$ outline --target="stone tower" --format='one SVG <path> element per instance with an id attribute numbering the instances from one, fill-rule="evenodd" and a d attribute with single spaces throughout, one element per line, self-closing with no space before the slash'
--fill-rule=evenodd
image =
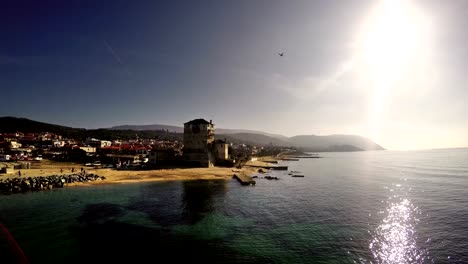
<path id="1" fill-rule="evenodd" d="M 209 122 L 203 119 L 197 119 L 184 123 L 184 145 L 183 152 L 184 160 L 196 165 L 204 167 L 209 167 L 214 166 L 214 162 L 215 158 L 212 152 L 213 145 L 214 141 L 214 126 L 211 121 Z"/>

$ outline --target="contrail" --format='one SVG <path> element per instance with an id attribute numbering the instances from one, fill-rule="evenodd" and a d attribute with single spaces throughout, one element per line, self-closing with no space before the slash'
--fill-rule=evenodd
<path id="1" fill-rule="evenodd" d="M 115 51 L 105 39 L 104 42 L 108 50 L 113 56 L 119 64 L 123 66 L 123 63 L 121 59 L 117 54 Z"/>

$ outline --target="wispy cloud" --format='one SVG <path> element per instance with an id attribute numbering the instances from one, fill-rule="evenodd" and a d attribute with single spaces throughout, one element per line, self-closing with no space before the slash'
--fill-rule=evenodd
<path id="1" fill-rule="evenodd" d="M 131 73 L 129 69 L 126 65 L 125 66 L 123 61 L 119 55 L 115 50 L 109 43 L 107 40 L 104 40 L 104 43 L 109 53 L 113 56 L 116 61 L 128 75 L 132 75 L 132 71 Z"/>
<path id="2" fill-rule="evenodd" d="M 114 58 L 117 62 L 119 64 L 123 66 L 123 63 L 121 58 L 120 57 L 115 51 L 109 43 L 105 40 L 104 39 L 104 43 L 106 47 L 109 52 Z"/>
<path id="3" fill-rule="evenodd" d="M 297 99 L 304 101 L 308 100 L 329 89 L 336 87 L 341 83 L 345 76 L 347 74 L 354 71 L 354 63 L 352 59 L 349 59 L 337 64 L 336 70 L 330 74 L 321 76 L 316 76 L 312 75 L 303 77 L 298 79 L 290 79 L 283 75 L 279 74 L 274 74 L 272 77 L 273 82 L 277 88 L 286 92 Z"/>

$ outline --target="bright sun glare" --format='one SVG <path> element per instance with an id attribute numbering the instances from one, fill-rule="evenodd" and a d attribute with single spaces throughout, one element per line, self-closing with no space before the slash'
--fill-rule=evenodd
<path id="1" fill-rule="evenodd" d="M 390 79 L 398 77 L 397 75 L 410 63 L 418 44 L 418 31 L 417 24 L 411 12 L 408 2 L 404 0 L 386 0 L 381 3 L 377 11 L 371 19 L 368 31 L 364 38 L 364 59 L 371 72 L 378 78 Z"/>
<path id="2" fill-rule="evenodd" d="M 382 0 L 366 22 L 360 36 L 359 45 L 359 56 L 363 75 L 366 80 L 370 82 L 373 96 L 370 108 L 370 130 L 371 137 L 375 140 L 379 140 L 380 137 L 379 132 L 384 112 L 390 100 L 390 90 L 398 88 L 398 83 L 403 81 L 406 77 L 411 78 L 411 71 L 416 67 L 422 63 L 420 55 L 420 48 L 425 34 L 421 16 L 411 4 L 410 0 Z"/>

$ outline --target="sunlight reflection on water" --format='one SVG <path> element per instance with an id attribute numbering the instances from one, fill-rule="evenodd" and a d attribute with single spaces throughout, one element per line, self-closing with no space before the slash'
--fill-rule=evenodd
<path id="1" fill-rule="evenodd" d="M 400 197 L 392 194 L 387 202 L 388 205 L 385 212 L 379 212 L 387 214 L 375 231 L 369 247 L 377 263 L 423 263 L 426 259 L 426 254 L 425 250 L 418 247 L 417 242 L 417 236 L 415 232 L 415 228 L 419 220 L 417 216 L 421 213 L 417 206 L 411 203 L 409 199 Z M 389 190 L 393 193 L 393 188 Z M 402 186 L 398 183 L 397 187 Z"/>

